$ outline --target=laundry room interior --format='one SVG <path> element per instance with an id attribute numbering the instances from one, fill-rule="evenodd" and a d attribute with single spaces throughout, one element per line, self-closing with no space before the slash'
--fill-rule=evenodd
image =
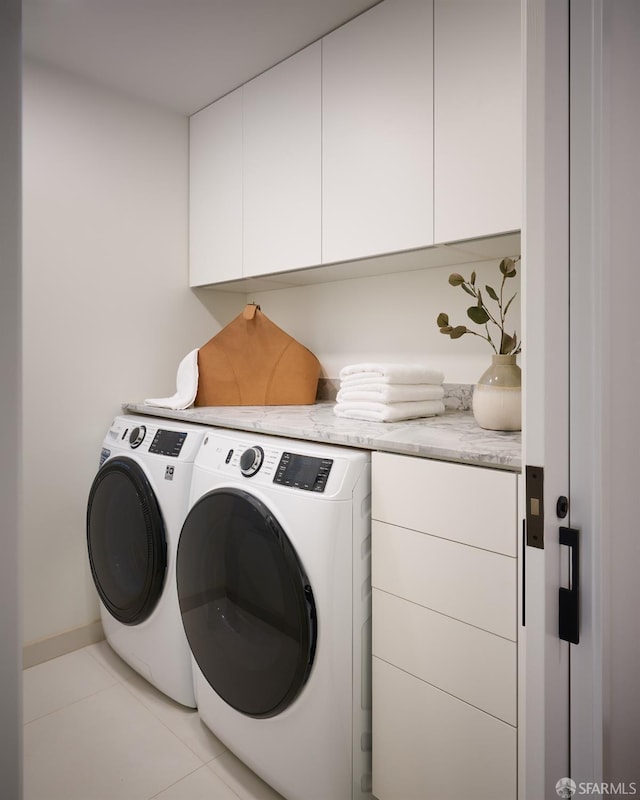
<path id="1" fill-rule="evenodd" d="M 564 213 L 543 229 L 539 208 L 563 194 L 531 178 L 544 135 L 538 125 L 540 40 L 530 20 L 543 10 L 568 38 L 567 16 L 544 0 L 283 0 L 173 4 L 22 1 L 21 140 L 20 612 L 24 690 L 23 785 L 15 800 L 279 800 L 537 800 L 563 777 L 636 786 L 628 733 L 638 722 L 614 690 L 612 739 L 577 760 L 579 739 L 553 735 L 533 708 L 536 681 L 556 666 L 548 685 L 569 693 L 568 648 L 577 646 L 575 628 L 559 646 L 558 666 L 534 655 L 550 618 L 534 582 L 557 567 L 533 541 L 535 486 L 526 465 L 543 463 L 564 422 L 545 388 L 566 368 L 569 345 L 558 346 L 553 367 L 548 367 L 559 304 L 569 298 L 526 270 Z M 257 318 L 314 357 L 311 402 L 201 402 L 208 365 L 203 347 L 234 327 L 249 332 Z M 147 533 L 158 524 L 162 565 L 156 587 L 163 621 L 153 600 L 129 618 L 109 595 L 116 551 L 145 560 L 126 540 L 142 513 Z M 500 422 L 483 422 L 478 404 L 492 381 L 503 395 Z M 621 610 L 607 646 L 615 653 L 630 612 L 615 590 L 607 608 Z M 236 353 L 229 369 L 241 392 L 261 380 Z M 612 673 L 627 687 L 635 656 L 621 650 Z M 286 94 L 310 87 L 316 103 L 308 115 Z M 213 144 L 205 153 L 197 125 L 220 136 Z M 188 362 L 190 399 L 176 401 Z M 340 413 L 347 396 L 368 400 Z M 240 96 L 241 116 L 222 117 Z M 287 387 L 276 358 L 267 368 Z M 511 368 L 485 380 L 502 358 Z M 114 543 L 99 538 L 115 525 Z M 562 726 L 578 724 L 559 710 Z"/>

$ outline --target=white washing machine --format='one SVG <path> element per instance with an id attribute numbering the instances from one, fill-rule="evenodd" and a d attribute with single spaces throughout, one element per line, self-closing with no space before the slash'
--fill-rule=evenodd
<path id="1" fill-rule="evenodd" d="M 195 707 L 195 702 L 190 653 L 180 615 L 175 582 L 175 563 L 179 534 L 188 510 L 191 479 L 195 457 L 208 428 L 155 418 L 131 415 L 116 417 L 103 442 L 100 466 L 90 490 L 87 511 L 87 546 L 92 576 L 99 595 L 102 624 L 108 643 L 128 664 L 164 693 L 185 706 Z"/>
<path id="2" fill-rule="evenodd" d="M 194 659 L 194 682 L 200 718 L 238 757 L 288 800 L 359 800 L 370 796 L 371 752 L 370 717 L 370 454 L 351 449 L 239 432 L 215 430 L 208 434 L 195 461 L 190 506 L 178 546 L 177 587 L 183 622 Z"/>

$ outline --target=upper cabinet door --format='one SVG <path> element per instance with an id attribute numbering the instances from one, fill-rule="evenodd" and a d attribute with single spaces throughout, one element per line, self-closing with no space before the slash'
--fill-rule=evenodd
<path id="1" fill-rule="evenodd" d="M 433 9 L 431 0 L 387 0 L 323 38 L 323 262 L 327 263 L 422 247 L 433 243 Z"/>
<path id="2" fill-rule="evenodd" d="M 434 62 L 435 174 L 435 238 L 437 242 L 447 242 L 521 229 L 522 143 L 522 96 L 520 0 L 435 0 L 434 19 L 435 54 Z"/>
<path id="3" fill-rule="evenodd" d="M 242 87 L 190 117 L 190 185 L 189 194 L 190 286 L 198 286 L 242 277 Z"/>
<path id="4" fill-rule="evenodd" d="M 321 263 L 321 43 L 317 42 L 244 85 L 244 277 L 293 269 Z"/>

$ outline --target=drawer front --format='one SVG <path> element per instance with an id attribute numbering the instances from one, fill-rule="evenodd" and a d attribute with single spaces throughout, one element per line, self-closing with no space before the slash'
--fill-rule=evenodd
<path id="1" fill-rule="evenodd" d="M 374 588 L 373 593 L 373 655 L 512 725 L 517 724 L 517 656 L 515 643 Z"/>
<path id="2" fill-rule="evenodd" d="M 517 733 L 515 728 L 485 713 L 374 657 L 373 662 L 373 688 L 375 700 L 373 711 L 373 793 L 378 800 L 513 800 L 517 797 Z"/>
<path id="3" fill-rule="evenodd" d="M 496 470 L 384 453 L 375 452 L 372 461 L 372 515 L 374 519 L 511 556 L 516 556 L 517 504 L 517 475 Z"/>
<path id="4" fill-rule="evenodd" d="M 517 630 L 516 608 L 517 588 L 516 559 L 376 521 L 372 521 L 372 586 L 516 642 Z"/>

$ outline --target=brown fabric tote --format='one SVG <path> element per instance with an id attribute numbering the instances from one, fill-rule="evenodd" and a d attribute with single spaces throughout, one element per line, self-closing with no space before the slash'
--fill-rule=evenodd
<path id="1" fill-rule="evenodd" d="M 268 319 L 255 304 L 248 304 L 242 313 L 199 349 L 198 356 L 199 379 L 195 406 L 260 405 L 278 405 L 311 404 L 315 403 L 321 366 L 315 355 Z"/>

